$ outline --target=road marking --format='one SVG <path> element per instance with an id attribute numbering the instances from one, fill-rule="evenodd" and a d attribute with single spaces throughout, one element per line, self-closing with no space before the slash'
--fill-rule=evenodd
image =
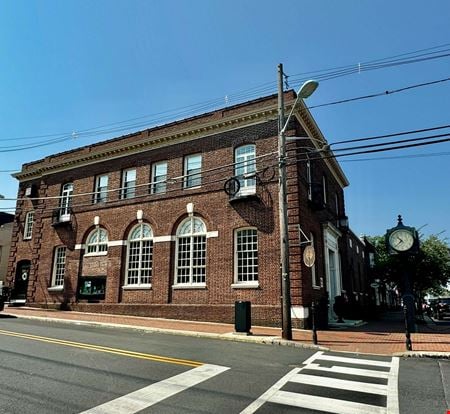
<path id="1" fill-rule="evenodd" d="M 265 403 L 272 400 L 275 394 L 288 382 L 289 382 L 292 377 L 302 370 L 302 368 L 295 368 L 283 377 L 270 388 L 256 400 L 243 410 L 240 414 L 251 414 L 255 412 Z"/>
<path id="2" fill-rule="evenodd" d="M 312 395 L 296 393 L 284 391 L 279 391 L 271 400 L 271 402 L 281 404 L 314 410 L 322 411 L 339 414 L 353 414 L 357 413 L 372 414 L 386 414 L 387 412 L 385 407 L 376 406 L 367 404 L 357 403 L 349 401 L 323 397 L 312 396 Z"/>
<path id="3" fill-rule="evenodd" d="M 0 335 L 16 337 L 53 344 L 90 350 L 135 358 L 160 362 L 181 365 L 192 367 L 199 367 L 203 365 L 203 363 L 196 361 L 175 358 L 143 353 L 120 349 L 91 344 L 63 340 L 55 338 L 46 337 L 3 330 L 0 330 Z"/>
<path id="4" fill-rule="evenodd" d="M 387 385 L 369 383 L 346 380 L 339 379 L 327 377 L 301 374 L 298 374 L 294 376 L 290 381 L 303 384 L 314 385 L 331 388 L 354 391 L 380 395 L 386 395 L 387 391 Z"/>
<path id="5" fill-rule="evenodd" d="M 314 360 L 319 359 L 321 355 L 323 355 L 324 352 L 322 351 L 318 351 L 315 353 L 301 364 L 307 365 L 311 364 Z"/>
<path id="6" fill-rule="evenodd" d="M 131 414 L 136 413 L 162 401 L 185 390 L 209 379 L 229 369 L 230 368 L 216 365 L 205 364 L 201 366 L 151 385 L 85 411 L 79 414 Z"/>
<path id="7" fill-rule="evenodd" d="M 398 386 L 399 361 L 399 357 L 392 357 L 392 366 L 389 374 L 387 388 L 388 386 L 387 399 L 387 412 L 395 414 L 400 412 L 399 411 Z"/>
<path id="8" fill-rule="evenodd" d="M 330 368 L 328 367 L 321 367 L 317 364 L 313 363 L 304 368 L 310 370 L 314 370 L 328 372 L 332 372 L 353 375 L 369 377 L 376 378 L 383 378 L 387 379 L 389 376 L 389 372 L 383 371 L 370 370 L 355 368 L 351 368 L 338 366 L 334 366 Z"/>
<path id="9" fill-rule="evenodd" d="M 321 355 L 316 359 L 331 361 L 346 363 L 373 366 L 385 367 L 390 368 L 391 366 L 391 362 L 362 359 L 352 358 L 346 357 L 342 357 L 330 355 Z"/>
<path id="10" fill-rule="evenodd" d="M 261 406 L 267 402 L 337 414 L 352 414 L 356 413 L 375 414 L 399 414 L 398 391 L 399 358 L 392 358 L 391 362 L 327 355 L 320 350 L 303 362 L 303 366 L 290 371 L 256 400 L 243 410 L 240 414 L 251 414 L 256 412 Z M 333 398 L 316 395 L 322 389 L 332 394 L 332 389 L 350 391 L 355 393 L 355 397 L 364 393 L 386 397 L 386 406 L 376 405 L 379 399 L 373 396 L 367 400 L 368 404 L 343 399 Z M 339 373 L 357 377 L 381 378 L 385 380 L 385 384 L 379 384 L 354 380 L 307 374 L 309 370 L 332 373 Z M 288 382 L 308 385 L 314 387 L 308 388 L 308 394 L 281 390 Z M 339 366 L 338 363 L 346 363 L 389 368 L 389 370 L 380 371 L 367 369 Z M 322 367 L 318 362 L 323 360 L 335 363 L 332 367 Z"/>

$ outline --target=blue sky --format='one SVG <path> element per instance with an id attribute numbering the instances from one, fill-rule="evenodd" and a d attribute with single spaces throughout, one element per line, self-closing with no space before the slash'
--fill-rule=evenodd
<path id="1" fill-rule="evenodd" d="M 432 0 L 426 1 L 302 1 L 232 0 L 100 1 L 12 1 L 2 0 L 0 4 L 0 147 L 41 142 L 58 136 L 21 140 L 17 137 L 68 133 L 141 116 L 163 112 L 216 99 L 236 103 L 235 93 L 268 83 L 267 93 L 276 93 L 277 64 L 282 62 L 288 75 L 359 63 L 450 43 L 450 2 Z M 340 163 L 351 184 L 345 191 L 347 212 L 353 232 L 376 235 L 395 225 L 397 214 L 403 214 L 405 224 L 421 227 L 424 234 L 450 232 L 450 142 L 431 146 L 366 156 L 354 156 Z M 374 99 L 310 110 L 329 142 L 450 124 L 450 81 Z M 426 62 L 361 73 L 323 82 L 307 102 L 310 106 L 450 77 L 450 57 Z M 119 135 L 112 133 L 106 135 L 69 138 L 60 143 L 22 151 L 0 152 L 0 170 L 18 170 L 22 164 L 55 153 Z M 17 183 L 8 173 L 0 172 L 0 193 L 9 198 L 16 197 Z M 442 153 L 438 156 L 374 160 L 368 158 L 432 153 Z M 0 210 L 15 205 L 14 201 L 0 200 Z M 145 119 L 150 127 L 155 116 Z"/>

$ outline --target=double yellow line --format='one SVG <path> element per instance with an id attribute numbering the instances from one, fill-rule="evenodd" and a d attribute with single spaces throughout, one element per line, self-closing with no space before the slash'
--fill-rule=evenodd
<path id="1" fill-rule="evenodd" d="M 137 352 L 114 348 L 91 344 L 82 343 L 34 335 L 4 330 L 0 330 L 0 335 L 15 337 L 65 346 L 78 348 L 114 354 L 129 357 L 166 363 L 181 365 L 192 367 L 198 367 L 203 365 L 203 363 L 195 361 L 161 356 Z"/>

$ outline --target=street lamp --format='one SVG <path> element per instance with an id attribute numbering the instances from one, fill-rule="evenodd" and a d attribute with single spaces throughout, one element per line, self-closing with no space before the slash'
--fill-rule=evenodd
<path id="1" fill-rule="evenodd" d="M 286 150 L 285 146 L 286 142 L 285 132 L 291 117 L 299 102 L 312 94 L 318 86 L 318 82 L 310 80 L 303 84 L 297 93 L 297 97 L 286 120 L 285 121 L 284 108 L 283 71 L 283 64 L 278 64 L 278 146 L 279 168 L 279 178 L 280 182 L 279 189 L 279 206 L 280 228 L 280 244 L 282 299 L 282 339 L 292 340 L 291 304 L 290 295 L 289 253 L 287 205 L 286 161 Z"/>

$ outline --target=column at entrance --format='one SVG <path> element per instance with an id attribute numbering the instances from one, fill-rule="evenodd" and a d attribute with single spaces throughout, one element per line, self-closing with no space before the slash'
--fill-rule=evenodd
<path id="1" fill-rule="evenodd" d="M 342 291 L 342 280 L 340 255 L 338 245 L 338 239 L 343 235 L 331 222 L 324 225 L 323 235 L 324 239 L 324 247 L 325 269 L 327 286 L 326 287 L 328 293 L 329 301 L 328 318 L 329 322 L 333 322 L 337 319 L 333 310 L 333 306 L 335 302 L 335 297 L 341 295 Z"/>

